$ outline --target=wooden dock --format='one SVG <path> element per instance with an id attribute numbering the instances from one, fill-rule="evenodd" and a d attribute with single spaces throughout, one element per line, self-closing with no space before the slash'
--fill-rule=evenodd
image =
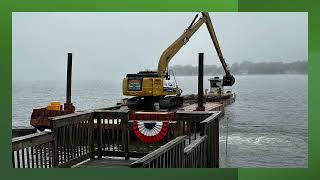
<path id="1" fill-rule="evenodd" d="M 221 115 L 221 111 L 176 111 L 176 121 L 170 124 L 170 131 L 167 135 L 161 142 L 150 144 L 144 144 L 130 135 L 132 124 L 129 118 L 130 111 L 122 110 L 119 108 L 115 110 L 98 110 L 75 113 L 56 117 L 50 119 L 51 132 L 43 132 L 12 139 L 12 166 L 15 168 L 32 168 L 77 167 L 81 168 L 100 167 L 108 168 L 112 167 L 151 168 L 173 168 L 209 167 L 219 168 L 219 120 Z"/>

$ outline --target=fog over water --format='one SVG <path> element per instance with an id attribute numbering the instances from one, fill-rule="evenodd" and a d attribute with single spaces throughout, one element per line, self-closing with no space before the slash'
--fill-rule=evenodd
<path id="1" fill-rule="evenodd" d="M 12 18 L 13 76 L 14 80 L 32 81 L 37 80 L 64 80 L 65 78 L 67 52 L 72 52 L 74 56 L 73 72 L 75 80 L 111 80 L 115 78 L 121 78 L 128 73 L 135 73 L 141 70 L 155 70 L 162 52 L 184 32 L 196 14 L 196 12 L 184 13 L 51 13 L 27 13 L 19 12 L 13 14 Z M 307 61 L 308 39 L 308 31 L 307 27 L 308 19 L 307 13 L 292 12 L 294 13 L 210 13 L 223 54 L 228 64 L 245 61 L 257 62 L 274 61 L 292 62 L 299 60 Z M 212 65 L 220 65 L 218 58 L 205 25 L 203 25 L 190 40 L 187 45 L 182 48 L 171 61 L 169 65 L 196 65 L 199 51 L 205 53 L 205 64 Z"/>

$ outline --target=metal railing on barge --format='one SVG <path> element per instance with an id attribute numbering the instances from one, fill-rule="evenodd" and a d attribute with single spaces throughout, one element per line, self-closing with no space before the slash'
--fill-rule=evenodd
<path id="1" fill-rule="evenodd" d="M 131 130 L 131 123 L 129 119 L 129 111 L 101 109 L 99 110 L 89 111 L 76 113 L 55 117 L 51 119 L 51 132 L 43 132 L 12 139 L 12 164 L 14 168 L 41 168 L 64 167 L 72 167 L 86 160 L 91 159 L 100 158 L 104 156 L 121 157 L 125 159 L 140 158 L 131 164 L 131 168 L 168 168 L 219 167 L 219 120 L 221 115 L 221 111 L 205 112 L 196 111 L 192 112 L 181 111 L 176 113 L 176 121 L 165 139 L 158 143 L 148 144 L 148 148 L 142 147 L 143 143 L 133 138 Z"/>

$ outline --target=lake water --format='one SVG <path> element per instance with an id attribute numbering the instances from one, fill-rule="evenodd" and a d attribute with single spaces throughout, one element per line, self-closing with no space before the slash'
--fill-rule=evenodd
<path id="1" fill-rule="evenodd" d="M 308 167 L 308 117 L 307 113 L 308 109 L 307 75 L 251 75 L 249 76 L 236 76 L 236 83 L 233 87 L 233 91 L 236 92 L 236 102 L 226 108 L 226 112 L 221 121 L 220 152 L 220 161 L 222 167 Z M 65 101 L 65 82 L 57 82 L 53 81 L 41 82 L 18 82 L 13 82 L 13 95 L 12 99 L 13 107 L 13 120 L 12 124 L 13 128 L 30 126 L 29 123 L 31 113 L 33 108 L 47 106 L 52 100 Z M 121 94 L 121 79 L 119 82 L 103 81 L 73 81 L 72 101 L 78 110 L 92 109 L 106 107 L 113 105 L 123 97 Z M 197 77 L 189 77 L 177 77 L 177 81 L 180 87 L 184 90 L 183 94 L 197 93 Z M 209 82 L 206 80 L 211 77 L 204 77 L 204 88 L 209 88 Z"/>

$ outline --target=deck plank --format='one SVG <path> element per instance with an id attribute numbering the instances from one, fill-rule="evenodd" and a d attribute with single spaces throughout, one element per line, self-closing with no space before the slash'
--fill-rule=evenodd
<path id="1" fill-rule="evenodd" d="M 216 111 L 222 108 L 223 106 L 223 104 L 216 102 L 207 102 L 202 105 L 204 105 L 206 110 L 209 111 Z M 185 106 L 180 109 L 183 109 L 185 111 L 195 111 L 198 105 L 199 104 L 193 103 L 195 104 L 192 104 Z"/>
<path id="2" fill-rule="evenodd" d="M 123 158 L 106 157 L 102 157 L 102 158 L 95 159 L 93 160 L 89 160 L 83 163 L 76 166 L 75 168 L 130 168 L 130 164 L 134 162 L 136 160 L 126 160 Z"/>

